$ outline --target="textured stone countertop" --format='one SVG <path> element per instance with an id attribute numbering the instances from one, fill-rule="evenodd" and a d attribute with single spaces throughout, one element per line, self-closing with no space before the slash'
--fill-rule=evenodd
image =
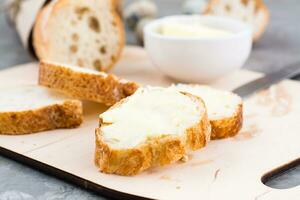
<path id="1" fill-rule="evenodd" d="M 288 64 L 296 61 L 300 61 L 300 5 L 299 0 L 267 0 L 266 2 L 271 12 L 271 20 L 266 32 L 259 42 L 255 44 L 250 58 L 244 68 L 268 73 Z M 6 158 L 0 156 L 0 200 L 12 200 L 61 199 L 83 200 L 92 199 L 106 199 L 89 191 L 87 191 L 79 188 L 73 185 L 44 174 Z M 6 23 L 3 11 L 3 5 L 1 5 L 4 1 L 2 0 L 0 4 L 0 69 L 22 63 L 28 62 L 32 60 L 28 53 L 24 50 L 14 30 L 10 27 Z M 298 185 L 300 182 L 300 165 L 289 173 L 274 179 L 267 183 L 273 187 L 282 188 Z M 168 0 L 158 1 L 160 5 L 159 8 L 160 15 L 164 15 L 180 13 L 181 0 Z"/>

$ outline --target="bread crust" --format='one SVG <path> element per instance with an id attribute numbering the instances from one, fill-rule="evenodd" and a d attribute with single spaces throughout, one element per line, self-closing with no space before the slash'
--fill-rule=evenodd
<path id="1" fill-rule="evenodd" d="M 242 104 L 239 104 L 236 110 L 234 115 L 230 117 L 225 118 L 216 120 L 212 120 L 210 121 L 212 129 L 211 132 L 211 138 L 212 140 L 228 138 L 228 137 L 232 137 L 238 134 L 238 133 L 242 127 L 243 123 L 243 108 Z"/>
<path id="2" fill-rule="evenodd" d="M 94 160 L 96 165 L 100 170 L 102 172 L 110 174 L 115 174 L 127 176 L 135 175 L 151 167 L 158 166 L 163 166 L 172 163 L 181 159 L 188 151 L 200 149 L 206 145 L 210 138 L 210 132 L 211 128 L 208 120 L 206 110 L 199 120 L 198 123 L 187 129 L 182 136 L 177 135 L 173 136 L 167 135 L 162 135 L 158 137 L 151 137 L 141 144 L 133 148 L 125 149 L 116 149 L 109 146 L 103 139 L 101 130 L 101 126 L 105 126 L 100 118 L 100 128 L 97 128 L 95 133 L 96 137 L 95 144 L 96 142 L 95 155 Z M 199 98 L 189 94 L 185 94 L 198 101 L 205 108 L 203 101 Z"/>
<path id="3" fill-rule="evenodd" d="M 243 104 L 241 100 L 241 103 L 237 105 L 237 106 L 234 113 L 229 117 L 220 118 L 216 119 L 207 119 L 210 121 L 211 127 L 211 140 L 222 139 L 230 137 L 232 137 L 238 134 L 238 133 L 242 127 L 243 123 Z M 197 84 L 186 84 L 190 87 L 197 87 Z M 237 95 L 233 93 L 232 93 L 232 95 Z"/>
<path id="4" fill-rule="evenodd" d="M 59 90 L 64 93 L 70 95 L 74 97 L 97 102 L 102 103 L 108 106 L 112 105 L 124 98 L 132 94 L 137 90 L 139 86 L 135 82 L 130 82 L 120 79 L 115 76 L 111 74 L 99 73 L 88 73 L 76 71 L 59 64 L 50 63 L 45 61 L 41 61 L 39 67 L 39 84 L 47 87 Z"/>
<path id="5" fill-rule="evenodd" d="M 264 14 L 264 19 L 260 26 L 260 27 L 259 31 L 254 33 L 253 36 L 253 41 L 256 42 L 262 35 L 265 31 L 266 28 L 269 21 L 270 14 L 268 9 L 262 0 L 254 0 L 256 5 L 257 10 L 259 10 L 263 12 Z M 203 14 L 211 14 L 213 10 L 214 7 L 219 3 L 220 3 L 220 0 L 211 0 L 207 3 L 206 8 L 204 8 Z M 244 0 L 240 0 L 241 2 Z"/>
<path id="6" fill-rule="evenodd" d="M 35 52 L 35 53 L 40 60 L 48 59 L 49 43 L 47 40 L 47 36 L 44 35 L 43 32 L 47 26 L 49 19 L 54 13 L 70 0 L 56 0 L 51 2 L 42 8 L 37 15 L 35 24 L 33 28 L 33 45 Z M 115 64 L 119 59 L 121 55 L 123 49 L 125 45 L 125 30 L 123 22 L 121 18 L 117 12 L 116 7 L 118 6 L 116 1 L 114 0 L 109 0 L 110 4 L 110 11 L 113 16 L 115 25 L 118 29 L 118 33 L 120 41 L 118 51 L 114 57 L 111 61 L 109 65 L 102 68 L 103 71 L 109 71 Z"/>
<path id="7" fill-rule="evenodd" d="M 255 0 L 260 3 L 258 3 L 258 4 L 261 10 L 263 11 L 264 15 L 264 19 L 262 24 L 260 28 L 260 31 L 256 32 L 253 37 L 253 41 L 255 42 L 259 40 L 265 31 L 268 23 L 269 23 L 270 13 L 267 7 L 263 2 L 262 0 Z"/>
<path id="8" fill-rule="evenodd" d="M 117 28 L 118 26 L 119 31 L 120 45 L 119 50 L 115 59 L 111 61 L 113 62 L 103 70 L 106 71 L 112 70 L 111 69 L 120 58 L 125 45 L 125 28 L 123 22 L 121 18 L 121 15 L 118 14 L 118 10 L 116 9 L 119 5 L 118 4 L 120 3 L 115 0 L 111 0 L 111 12 L 114 17 Z"/>
<path id="9" fill-rule="evenodd" d="M 32 35 L 33 41 L 32 39 L 33 44 L 34 52 L 39 59 L 44 59 L 48 48 L 47 41 L 46 42 L 42 34 L 43 27 L 42 25 L 45 19 L 44 18 L 49 14 L 51 9 L 51 5 L 49 5 L 54 3 L 54 1 L 50 3 L 42 8 L 41 9 L 38 13 L 36 19 L 33 29 Z"/>
<path id="10" fill-rule="evenodd" d="M 74 128 L 79 126 L 82 122 L 82 102 L 75 100 L 67 100 L 61 104 L 55 104 L 43 107 L 38 109 L 22 111 L 10 112 L 0 112 L 0 134 L 13 135 L 20 135 L 33 133 L 60 128 Z"/>

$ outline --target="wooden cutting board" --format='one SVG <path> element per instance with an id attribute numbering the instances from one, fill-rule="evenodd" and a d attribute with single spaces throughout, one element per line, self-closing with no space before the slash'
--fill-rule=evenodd
<path id="1" fill-rule="evenodd" d="M 300 199 L 300 186 L 285 190 L 273 189 L 264 185 L 261 180 L 265 175 L 276 169 L 300 158 L 300 83 L 292 81 L 285 81 L 244 101 L 244 126 L 240 134 L 233 138 L 210 142 L 207 147 L 189 155 L 189 161 L 185 163 L 177 163 L 164 167 L 151 169 L 139 175 L 132 177 L 125 177 L 100 173 L 93 164 L 94 142 L 94 130 L 98 124 L 98 115 L 107 108 L 97 103 L 84 102 L 84 122 L 79 129 L 57 130 L 22 136 L 0 136 L 0 152 L 5 155 L 17 160 L 24 162 L 66 180 L 71 181 L 105 195 L 127 199 L 143 198 L 162 199 L 204 199 L 259 200 Z M 150 62 L 142 49 L 135 47 L 127 47 L 120 62 L 115 68 L 114 73 L 124 78 L 137 81 L 143 84 L 166 86 L 172 83 L 171 79 L 164 77 Z M 32 63 L 0 71 L 0 82 L 1 86 L 9 85 L 36 84 L 38 68 L 36 63 Z M 249 71 L 242 70 L 231 74 L 212 84 L 215 87 L 230 90 L 262 75 Z"/>

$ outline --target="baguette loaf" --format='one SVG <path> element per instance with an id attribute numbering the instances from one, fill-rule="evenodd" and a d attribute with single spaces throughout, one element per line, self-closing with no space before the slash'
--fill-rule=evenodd
<path id="1" fill-rule="evenodd" d="M 210 121 L 212 129 L 211 132 L 211 139 L 220 139 L 234 136 L 238 133 L 242 126 L 243 122 L 243 107 L 242 100 L 239 96 L 227 91 L 218 90 L 207 86 L 198 85 L 179 84 L 173 87 L 180 91 L 187 92 L 202 98 L 207 108 L 208 118 Z"/>
<path id="2" fill-rule="evenodd" d="M 269 20 L 269 12 L 267 8 L 263 2 L 263 0 L 210 0 L 204 12 L 206 14 L 221 16 L 226 16 L 235 18 L 243 21 L 247 23 L 252 27 L 253 33 L 253 40 L 256 41 L 261 37 L 265 30 Z"/>
<path id="3" fill-rule="evenodd" d="M 35 52 L 40 60 L 47 60 L 89 68 L 104 71 L 109 70 L 118 59 L 124 44 L 124 29 L 120 17 L 117 13 L 116 9 L 115 0 L 54 0 L 43 8 L 38 15 L 36 21 L 33 32 L 33 41 Z"/>
<path id="4" fill-rule="evenodd" d="M 100 127 L 96 129 L 96 139 L 95 162 L 101 172 L 123 175 L 135 175 L 153 166 L 163 166 L 179 160 L 190 150 L 196 150 L 205 146 L 210 139 L 210 125 L 207 117 L 205 105 L 199 97 L 169 89 L 161 88 L 141 88 L 133 95 L 121 101 L 100 115 Z"/>
<path id="5" fill-rule="evenodd" d="M 80 101 L 71 99 L 53 90 L 39 86 L 13 86 L 15 87 L 2 88 L 0 89 L 1 93 L 0 104 L 0 134 L 16 135 L 33 133 L 48 130 L 60 128 L 71 128 L 79 126 L 82 122 L 82 106 Z"/>
<path id="6" fill-rule="evenodd" d="M 109 106 L 114 104 L 123 98 L 130 95 L 134 93 L 138 86 L 136 83 L 120 79 L 115 76 L 111 74 L 107 74 L 103 72 L 99 72 L 94 70 L 81 68 L 76 66 L 64 65 L 43 61 L 41 60 L 39 68 L 39 84 L 47 87 L 59 90 L 62 92 L 72 96 L 76 98 L 80 98 L 85 100 L 89 100 L 97 102 L 102 103 Z"/>

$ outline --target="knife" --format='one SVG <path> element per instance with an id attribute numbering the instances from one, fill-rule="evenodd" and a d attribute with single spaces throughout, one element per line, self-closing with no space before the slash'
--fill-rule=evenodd
<path id="1" fill-rule="evenodd" d="M 266 75 L 260 78 L 256 79 L 237 88 L 232 91 L 233 92 L 237 94 L 243 98 L 249 97 L 252 94 L 258 91 L 265 89 L 274 84 L 279 82 L 284 79 L 291 78 L 299 74 L 300 74 L 300 62 L 298 62 L 287 66 L 279 70 Z"/>

